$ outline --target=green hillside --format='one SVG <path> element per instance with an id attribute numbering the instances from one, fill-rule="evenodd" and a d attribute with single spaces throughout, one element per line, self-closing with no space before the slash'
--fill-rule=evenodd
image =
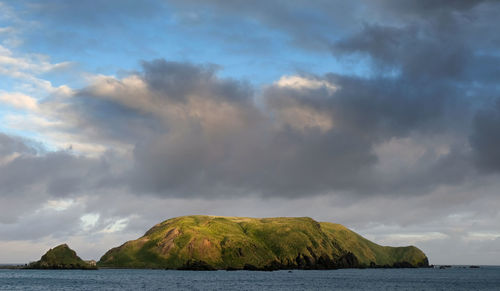
<path id="1" fill-rule="evenodd" d="M 43 255 L 39 261 L 35 262 L 29 264 L 27 268 L 34 269 L 96 269 L 96 267 L 89 264 L 78 257 L 75 251 L 71 249 L 66 244 L 62 244 L 50 250 L 45 254 Z"/>
<path id="2" fill-rule="evenodd" d="M 424 267 L 428 265 L 428 259 L 422 251 L 413 246 L 399 247 L 381 246 L 366 239 L 342 225 L 325 222 L 320 223 L 322 229 L 329 237 L 329 238 L 341 248 L 346 249 L 353 253 L 358 259 L 359 263 L 368 267 L 372 262 L 376 265 L 381 266 L 391 266 L 398 263 L 408 263 L 413 266 Z"/>
<path id="3" fill-rule="evenodd" d="M 110 250 L 100 259 L 97 266 L 108 267 L 146 268 L 191 269 L 263 269 L 267 270 L 296 268 L 301 269 L 327 269 L 353 267 L 386 266 L 427 266 L 427 259 L 425 254 L 415 247 L 392 248 L 380 246 L 365 239 L 341 225 L 329 223 L 319 223 L 310 218 L 258 218 L 199 216 L 185 216 L 167 220 L 154 226 L 141 238 L 127 242 L 121 246 Z"/>

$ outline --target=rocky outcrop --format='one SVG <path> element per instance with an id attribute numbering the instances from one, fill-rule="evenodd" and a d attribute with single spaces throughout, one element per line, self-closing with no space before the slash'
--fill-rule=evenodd
<path id="1" fill-rule="evenodd" d="M 204 271 L 213 271 L 217 269 L 205 262 L 200 260 L 188 260 L 184 265 L 177 269 L 180 270 L 185 270 Z"/>
<path id="2" fill-rule="evenodd" d="M 77 255 L 75 251 L 69 248 L 65 243 L 47 251 L 40 259 L 41 260 L 28 264 L 27 269 L 86 269 L 90 270 L 93 269 L 97 269 L 95 262 L 93 265 L 89 263 L 84 261 L 79 257 Z"/>

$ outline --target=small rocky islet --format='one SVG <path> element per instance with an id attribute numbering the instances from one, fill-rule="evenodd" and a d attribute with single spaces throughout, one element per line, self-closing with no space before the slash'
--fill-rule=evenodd
<path id="1" fill-rule="evenodd" d="M 398 247 L 380 246 L 339 224 L 319 222 L 307 217 L 249 218 L 193 215 L 169 219 L 154 226 L 141 237 L 107 251 L 94 266 L 82 260 L 66 245 L 59 246 L 46 253 L 40 261 L 30 264 L 30 268 L 60 269 L 65 268 L 91 269 L 96 267 L 113 268 L 142 268 L 188 270 L 243 270 L 270 271 L 284 269 L 328 269 L 351 268 L 404 268 L 429 267 L 428 260 L 425 254 L 415 246 Z"/>
<path id="2" fill-rule="evenodd" d="M 92 261 L 84 261 L 77 255 L 75 251 L 70 248 L 67 244 L 62 244 L 49 250 L 42 256 L 40 260 L 33 262 L 29 264 L 24 268 L 29 269 L 75 269 L 92 270 L 97 269 L 96 263 Z"/>

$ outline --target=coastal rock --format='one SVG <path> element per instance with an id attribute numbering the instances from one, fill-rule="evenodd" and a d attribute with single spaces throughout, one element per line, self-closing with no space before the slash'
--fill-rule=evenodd
<path id="1" fill-rule="evenodd" d="M 214 267 L 207 263 L 203 261 L 199 260 L 189 260 L 181 267 L 177 269 L 180 270 L 184 270 L 203 271 L 211 271 L 216 270 Z"/>

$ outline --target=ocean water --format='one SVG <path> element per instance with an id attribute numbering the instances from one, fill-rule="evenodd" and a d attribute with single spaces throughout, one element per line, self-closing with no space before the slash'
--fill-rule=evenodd
<path id="1" fill-rule="evenodd" d="M 319 271 L 305 271 L 301 270 L 266 272 L 236 271 L 186 271 L 105 269 L 94 271 L 70 270 L 0 270 L 0 290 L 241 290 L 383 290 L 500 290 L 500 267 L 488 267 L 476 269 L 465 268 L 431 269 L 350 269 Z"/>

